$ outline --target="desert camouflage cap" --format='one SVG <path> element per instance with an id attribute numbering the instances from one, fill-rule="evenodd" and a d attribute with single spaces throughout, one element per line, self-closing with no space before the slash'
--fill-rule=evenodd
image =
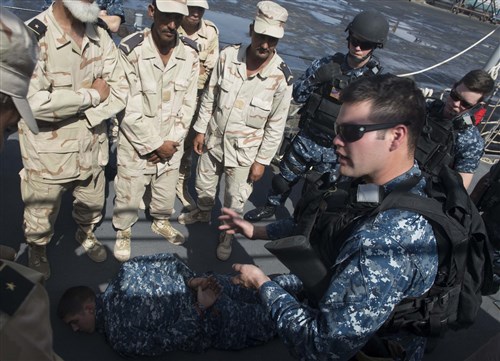
<path id="1" fill-rule="evenodd" d="M 186 16 L 190 14 L 189 13 L 186 0 L 156 0 L 156 7 L 160 12 L 169 13 L 176 13 L 181 14 Z"/>
<path id="2" fill-rule="evenodd" d="M 205 0 L 187 0 L 187 4 L 188 6 L 199 7 L 206 9 L 209 9 L 209 6 L 207 1 Z"/>
<path id="3" fill-rule="evenodd" d="M 274 2 L 270 1 L 262 1 L 257 4 L 258 10 L 254 25 L 254 31 L 260 34 L 271 36 L 277 38 L 282 38 L 284 34 L 284 28 L 288 17 L 288 13 L 286 9 Z"/>
<path id="4" fill-rule="evenodd" d="M 19 113 L 34 134 L 38 133 L 38 127 L 26 97 L 28 92 L 30 80 L 37 61 L 37 43 L 32 33 L 19 18 L 9 11 L 0 6 L 0 92 L 11 96 L 14 103 Z"/>

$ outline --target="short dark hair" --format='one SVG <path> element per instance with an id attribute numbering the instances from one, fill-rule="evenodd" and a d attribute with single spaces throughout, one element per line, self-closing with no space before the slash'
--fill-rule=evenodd
<path id="1" fill-rule="evenodd" d="M 476 69 L 469 72 L 458 81 L 455 85 L 455 87 L 463 83 L 470 91 L 482 94 L 481 101 L 493 91 L 495 83 L 491 76 L 485 71 L 480 69 Z"/>
<path id="2" fill-rule="evenodd" d="M 341 92 L 340 99 L 341 103 L 356 103 L 366 101 L 372 101 L 371 113 L 368 121 L 375 123 L 406 123 L 409 130 L 408 145 L 411 152 L 415 150 L 418 138 L 422 130 L 425 120 L 426 109 L 424 96 L 413 80 L 396 76 L 391 74 L 382 74 L 369 77 L 363 77 L 358 79 L 351 83 Z"/>
<path id="3" fill-rule="evenodd" d="M 95 292 L 90 288 L 86 286 L 75 286 L 67 289 L 61 297 L 58 305 L 57 312 L 57 316 L 61 319 L 69 315 L 73 315 L 83 311 L 84 305 L 86 303 L 95 301 Z"/>

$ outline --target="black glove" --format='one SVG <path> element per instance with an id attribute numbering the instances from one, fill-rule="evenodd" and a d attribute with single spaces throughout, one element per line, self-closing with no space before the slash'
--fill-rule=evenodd
<path id="1" fill-rule="evenodd" d="M 318 68 L 314 74 L 314 78 L 316 83 L 319 84 L 332 81 L 335 77 L 341 74 L 340 65 L 331 61 L 328 63 L 323 65 L 319 68 Z"/>

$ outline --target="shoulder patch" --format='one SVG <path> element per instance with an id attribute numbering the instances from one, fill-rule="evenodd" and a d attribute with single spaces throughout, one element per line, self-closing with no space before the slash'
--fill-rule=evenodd
<path id="1" fill-rule="evenodd" d="M 27 25 L 35 34 L 38 41 L 43 35 L 44 35 L 47 29 L 47 26 L 40 20 L 36 18 L 32 19 Z"/>
<path id="2" fill-rule="evenodd" d="M 142 43 L 144 39 L 144 34 L 141 32 L 137 32 L 136 34 L 125 40 L 120 43 L 119 48 L 121 50 L 127 55 L 131 53 L 133 49 Z"/>
<path id="3" fill-rule="evenodd" d="M 204 19 L 206 25 L 211 27 L 215 29 L 216 34 L 219 34 L 219 31 L 217 27 L 212 21 Z"/>
<path id="4" fill-rule="evenodd" d="M 291 71 L 284 61 L 279 66 L 278 68 L 284 73 L 285 79 L 288 85 L 291 85 L 293 82 L 293 76 Z"/>
<path id="5" fill-rule="evenodd" d="M 187 37 L 180 35 L 180 40 L 186 45 L 187 45 L 192 48 L 197 52 L 199 52 L 199 47 L 197 42 Z"/>
<path id="6" fill-rule="evenodd" d="M 11 316 L 13 316 L 17 310 L 23 303 L 35 285 L 35 284 L 25 277 L 20 273 L 6 264 L 0 269 L 0 310 Z"/>

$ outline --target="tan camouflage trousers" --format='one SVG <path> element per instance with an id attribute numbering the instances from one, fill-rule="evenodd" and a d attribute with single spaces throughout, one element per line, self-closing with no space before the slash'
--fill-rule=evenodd
<path id="1" fill-rule="evenodd" d="M 224 207 L 230 208 L 242 215 L 244 206 L 253 190 L 252 184 L 248 183 L 248 178 L 250 166 L 242 167 L 224 167 L 222 163 L 218 161 L 208 152 L 204 152 L 199 158 L 195 186 L 198 197 L 197 205 L 200 210 L 205 211 L 210 211 L 214 206 L 218 183 L 222 174 L 225 173 L 225 180 L 224 199 L 223 203 Z"/>
<path id="2" fill-rule="evenodd" d="M 151 193 L 151 198 L 149 204 L 149 211 L 151 216 L 156 219 L 168 219 L 173 212 L 175 199 L 175 188 L 179 175 L 179 169 L 170 170 L 158 176 L 155 174 L 145 174 L 138 176 L 133 176 L 127 175 L 120 171 L 121 166 L 118 166 L 118 172 L 115 178 L 115 191 L 116 195 L 114 207 L 113 220 L 113 226 L 119 230 L 124 230 L 132 226 L 138 219 L 138 212 L 140 204 L 148 186 L 150 187 Z"/>
<path id="3" fill-rule="evenodd" d="M 100 221 L 102 217 L 102 211 L 104 204 L 104 186 L 105 184 L 104 173 L 101 169 L 98 173 L 84 180 L 79 180 L 58 184 L 43 183 L 32 179 L 25 174 L 21 176 L 21 194 L 25 206 L 24 213 L 24 231 L 27 243 L 42 245 L 48 244 L 54 233 L 54 225 L 59 212 L 62 196 L 66 191 L 71 190 L 74 197 L 72 215 L 76 223 L 82 226 L 94 225 Z"/>

